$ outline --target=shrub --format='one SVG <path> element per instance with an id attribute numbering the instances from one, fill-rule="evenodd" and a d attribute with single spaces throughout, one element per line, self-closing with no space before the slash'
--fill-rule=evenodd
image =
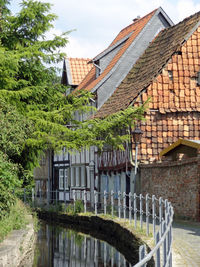
<path id="1" fill-rule="evenodd" d="M 78 213 L 84 212 L 84 205 L 82 200 L 76 200 L 75 203 L 75 211 L 76 215 Z"/>
<path id="2" fill-rule="evenodd" d="M 67 206 L 66 211 L 67 213 L 71 214 L 75 214 L 80 213 L 84 211 L 84 207 L 83 202 L 82 200 L 76 200 L 74 204 L 72 204 L 72 203 Z"/>
<path id="3" fill-rule="evenodd" d="M 8 160 L 7 156 L 1 152 L 0 153 L 0 211 L 1 209 L 0 216 L 0 220 L 6 215 L 10 213 L 11 208 L 15 202 L 14 192 L 15 188 L 20 187 L 21 184 L 18 178 L 18 172 L 17 165 L 12 163 Z"/>

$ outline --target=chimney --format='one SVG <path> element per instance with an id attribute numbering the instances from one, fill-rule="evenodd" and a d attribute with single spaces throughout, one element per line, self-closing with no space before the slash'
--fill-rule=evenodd
<path id="1" fill-rule="evenodd" d="M 133 19 L 133 22 L 135 22 L 139 20 L 140 18 L 139 14 L 137 17 Z"/>

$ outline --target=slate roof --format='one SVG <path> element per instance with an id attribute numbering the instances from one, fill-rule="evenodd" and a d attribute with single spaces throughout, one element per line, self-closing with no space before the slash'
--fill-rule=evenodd
<path id="1" fill-rule="evenodd" d="M 191 35 L 199 26 L 200 12 L 199 12 L 185 19 L 176 25 L 161 31 L 158 35 L 151 43 L 142 56 L 138 60 L 127 76 L 106 103 L 101 108 L 97 113 L 95 117 L 104 117 L 108 115 L 119 111 L 128 107 L 138 96 L 142 92 L 150 85 L 152 90 L 152 96 L 153 94 L 153 89 L 158 90 L 159 88 L 154 88 L 154 81 L 159 82 L 162 84 L 159 94 L 163 95 L 163 102 L 157 95 L 157 103 L 155 100 L 151 108 L 158 108 L 161 113 L 180 111 L 191 111 L 195 106 L 200 112 L 200 104 L 195 101 L 194 97 L 184 101 L 184 96 L 188 94 L 190 95 L 189 89 L 184 86 L 183 90 L 178 92 L 179 96 L 171 102 L 171 108 L 170 103 L 169 90 L 164 90 L 163 89 L 163 84 L 167 84 L 166 88 L 170 89 L 170 79 L 167 71 L 165 75 L 159 76 L 168 62 L 168 71 L 171 69 L 174 79 L 173 84 L 171 83 L 172 90 L 180 89 L 180 80 L 185 83 L 184 79 L 188 79 L 187 83 L 191 83 L 190 77 L 192 77 L 192 70 L 194 76 L 199 67 L 199 61 L 197 57 L 194 58 L 194 52 L 197 51 L 197 43 L 200 47 L 200 40 L 195 39 L 187 42 L 188 48 L 183 46 Z M 181 70 L 176 67 L 182 64 L 183 65 L 191 66 Z M 148 96 L 143 93 L 143 100 L 145 101 L 149 95 Z M 174 61 L 170 63 L 173 54 L 174 56 Z M 167 91 L 168 96 L 164 96 L 165 91 Z M 161 77 L 161 81 L 157 80 Z M 192 82 L 196 84 L 196 80 Z M 197 95 L 200 93 L 198 89 Z M 174 104 L 175 100 L 178 104 Z M 182 55 L 178 56 L 180 52 Z M 182 102 L 182 106 L 179 104 Z M 162 103 L 168 103 L 165 105 Z"/>
<path id="2" fill-rule="evenodd" d="M 91 69 L 93 65 L 91 63 L 87 63 L 92 59 L 86 58 L 67 58 L 65 59 L 66 63 L 66 68 L 68 80 L 68 83 L 71 85 L 79 85 Z"/>
<path id="3" fill-rule="evenodd" d="M 129 37 L 124 43 L 121 48 L 118 52 L 110 62 L 103 72 L 96 79 L 95 74 L 95 67 L 93 67 L 85 78 L 81 83 L 76 89 L 77 90 L 83 89 L 85 90 L 92 91 L 92 90 L 102 79 L 106 77 L 106 76 L 112 69 L 135 39 L 141 31 L 149 21 L 155 13 L 156 13 L 157 9 L 143 17 L 139 19 L 138 20 L 122 30 L 117 36 L 111 44 L 110 46 L 114 45 L 115 44 L 126 36 L 132 33 Z"/>

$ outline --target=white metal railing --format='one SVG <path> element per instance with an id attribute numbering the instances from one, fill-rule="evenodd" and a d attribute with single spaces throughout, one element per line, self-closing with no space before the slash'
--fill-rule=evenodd
<path id="1" fill-rule="evenodd" d="M 166 266 L 172 266 L 172 236 L 173 208 L 170 202 L 161 198 L 157 198 L 148 194 L 144 196 L 142 194 L 138 195 L 135 193 L 115 192 L 114 191 L 108 192 L 98 192 L 96 191 L 92 192 L 84 190 L 69 190 L 64 192 L 64 194 L 68 194 L 68 197 L 64 196 L 62 200 L 67 206 L 71 202 L 75 203 L 77 199 L 83 201 L 84 208 L 84 212 L 93 211 L 96 215 L 101 213 L 114 215 L 120 218 L 128 220 L 133 224 L 135 229 L 138 228 L 145 230 L 147 237 L 151 232 L 154 238 L 155 244 L 154 248 L 147 254 L 146 244 L 139 247 L 139 262 L 134 267 L 146 266 L 149 261 L 153 258 L 155 262 L 155 267 Z M 36 194 L 32 188 L 32 193 L 24 191 L 24 202 L 28 201 L 28 199 L 35 203 L 43 203 L 45 198 L 46 204 L 52 203 L 56 204 L 60 201 L 59 197 L 59 193 L 57 190 L 49 192 L 43 193 L 41 191 Z"/>

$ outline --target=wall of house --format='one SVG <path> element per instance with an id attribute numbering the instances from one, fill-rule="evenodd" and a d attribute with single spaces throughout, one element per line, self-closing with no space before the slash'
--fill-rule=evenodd
<path id="1" fill-rule="evenodd" d="M 97 89 L 98 101 L 98 110 L 112 94 L 129 72 L 139 57 L 144 51 L 152 40 L 158 34 L 160 30 L 164 29 L 166 25 L 163 22 L 158 15 L 154 15 L 151 19 L 147 25 L 146 25 L 138 36 L 130 46 L 112 70 L 112 72 L 107 75 L 102 81 L 103 83 L 98 88 L 94 88 Z"/>
<path id="2" fill-rule="evenodd" d="M 39 195 L 39 192 L 41 189 L 42 195 L 46 195 L 46 193 L 48 186 L 48 182 L 49 180 L 49 183 L 52 178 L 52 166 L 51 153 L 50 151 L 46 151 L 42 156 L 40 162 L 40 167 L 35 168 L 33 172 L 34 179 L 35 181 L 35 185 L 36 195 Z"/>
<path id="3" fill-rule="evenodd" d="M 144 194 L 148 193 L 154 195 L 158 198 L 161 197 L 164 199 L 168 199 L 172 204 L 174 208 L 175 214 L 177 217 L 190 219 L 195 221 L 200 220 L 200 158 L 193 158 L 185 160 L 164 162 L 151 164 L 142 164 L 140 168 L 140 183 L 141 193 Z"/>
<path id="4" fill-rule="evenodd" d="M 174 142 L 181 138 L 196 140 L 200 140 L 200 91 L 200 86 L 197 81 L 198 73 L 200 70 L 200 27 L 198 27 L 185 43 L 180 48 L 179 53 L 174 53 L 158 77 L 156 78 L 142 95 L 142 100 L 143 102 L 150 98 L 149 109 L 145 116 L 146 120 L 142 123 L 141 127 L 143 134 L 139 149 L 139 156 L 142 161 L 157 160 L 160 152 Z"/>

